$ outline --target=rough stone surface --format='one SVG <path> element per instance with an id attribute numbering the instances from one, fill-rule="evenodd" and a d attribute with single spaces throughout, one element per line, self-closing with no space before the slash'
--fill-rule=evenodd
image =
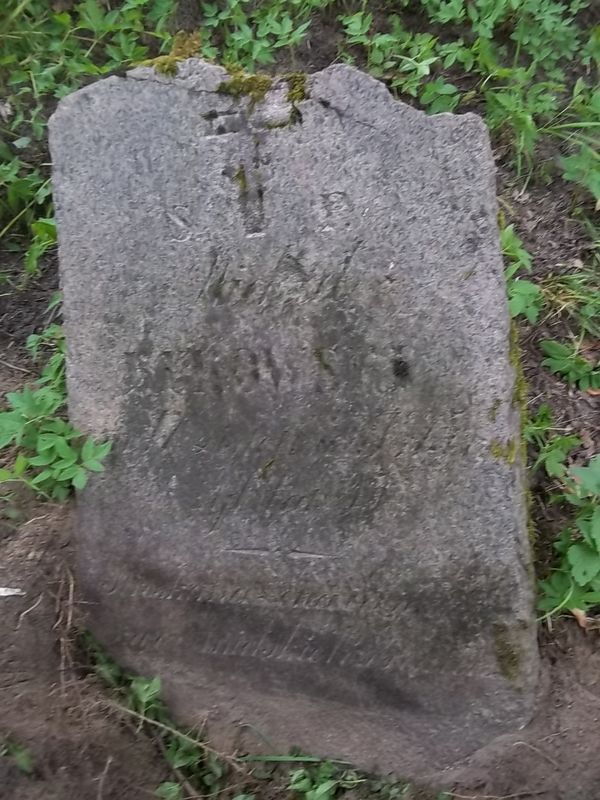
<path id="1" fill-rule="evenodd" d="M 51 122 L 72 419 L 82 430 L 115 441 L 108 468 L 79 498 L 79 577 L 94 631 L 120 661 L 144 674 L 161 674 L 173 709 L 188 721 L 206 720 L 215 739 L 233 735 L 240 747 L 282 750 L 288 746 L 406 773 L 443 767 L 529 720 L 537 663 L 514 371 L 509 360 L 509 326 L 497 237 L 493 162 L 484 125 L 476 116 L 426 115 L 393 100 L 383 85 L 347 66 L 333 66 L 307 80 L 308 98 L 291 107 L 285 82 L 276 80 L 264 100 L 222 92 L 229 75 L 219 67 L 188 60 L 173 80 L 146 69 L 100 81 L 62 100 Z"/>

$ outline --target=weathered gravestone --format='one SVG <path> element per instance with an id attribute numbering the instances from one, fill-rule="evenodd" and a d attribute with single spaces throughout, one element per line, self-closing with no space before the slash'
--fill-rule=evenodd
<path id="1" fill-rule="evenodd" d="M 476 116 L 426 115 L 393 100 L 383 85 L 347 66 L 332 67 L 308 79 L 303 100 L 301 79 L 276 80 L 263 98 L 264 81 L 233 77 L 218 67 L 190 59 L 172 80 L 147 68 L 99 82 L 62 100 L 50 124 L 69 359 L 70 413 L 78 427 L 115 445 L 107 469 L 79 498 L 79 577 L 94 631 L 121 662 L 145 674 L 162 676 L 172 707 L 187 721 L 207 720 L 209 734 L 235 732 L 243 747 L 298 745 L 308 751 L 404 771 L 447 764 L 529 719 L 537 667 L 515 372 L 509 358 L 509 327 L 496 223 L 493 162 L 484 126 Z"/>

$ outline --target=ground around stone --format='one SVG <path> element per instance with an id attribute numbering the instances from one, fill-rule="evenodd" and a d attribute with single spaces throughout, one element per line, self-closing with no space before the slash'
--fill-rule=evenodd
<path id="1" fill-rule="evenodd" d="M 0 742 L 9 737 L 30 749 L 33 760 L 33 774 L 23 774 L 9 758 L 0 758 L 0 800 L 135 800 L 153 797 L 157 784 L 172 777 L 155 743 L 107 710 L 107 695 L 91 681 L 85 668 L 73 670 L 69 658 L 74 653 L 65 615 L 70 606 L 79 611 L 75 585 L 70 603 L 72 543 L 70 509 L 25 502 L 21 519 L 16 526 L 0 518 L 0 587 L 21 589 L 23 596 L 0 597 Z M 484 748 L 442 779 L 458 799 L 487 800 L 597 800 L 600 796 L 600 643 L 596 629 L 580 630 L 573 619 L 562 619 L 540 633 L 543 673 L 536 713 L 529 726 Z M 572 201 L 569 189 L 558 179 L 550 187 L 533 185 L 524 191 L 509 170 L 503 171 L 499 153 L 501 204 L 535 259 L 533 278 L 571 272 L 590 244 L 580 224 L 571 217 Z M 35 378 L 35 369 L 23 353 L 26 336 L 48 324 L 46 305 L 56 285 L 55 257 L 46 256 L 41 279 L 30 283 L 24 293 L 0 291 L 0 386 L 2 395 Z M 539 341 L 550 336 L 551 319 L 533 328 L 522 328 L 520 340 L 532 411 L 542 402 L 550 402 L 560 428 L 580 434 L 584 444 L 575 457 L 583 462 L 598 450 L 598 399 L 570 389 L 540 366 Z M 562 522 L 558 508 L 545 503 L 543 485 L 533 484 L 533 514 L 538 533 L 536 558 L 539 572 L 550 558 L 551 544 Z M 337 41 L 325 27 L 314 32 L 311 53 L 298 52 L 295 67 L 311 72 L 327 65 L 335 57 Z M 20 266 L 11 254 L 3 254 L 2 271 L 18 275 Z"/>

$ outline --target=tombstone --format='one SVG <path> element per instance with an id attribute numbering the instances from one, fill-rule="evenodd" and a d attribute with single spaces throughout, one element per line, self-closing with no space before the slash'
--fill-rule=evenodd
<path id="1" fill-rule="evenodd" d="M 428 116 L 393 99 L 384 85 L 348 66 L 336 65 L 308 78 L 251 79 L 196 60 L 187 60 L 172 79 L 146 67 L 98 82 L 62 99 L 50 125 L 59 232 L 71 417 L 80 430 L 115 443 L 106 468 L 78 498 L 77 540 L 80 588 L 93 632 L 121 664 L 148 676 L 159 675 L 174 713 L 188 724 L 204 722 L 209 735 L 222 746 L 283 751 L 288 747 L 408 774 L 451 764 L 493 739 L 526 723 L 532 712 L 537 662 L 516 377 L 509 352 L 509 323 L 498 240 L 493 161 L 484 124 L 474 114 Z"/>

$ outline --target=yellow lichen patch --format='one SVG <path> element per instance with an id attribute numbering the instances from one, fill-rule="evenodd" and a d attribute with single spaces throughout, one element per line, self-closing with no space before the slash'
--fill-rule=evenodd
<path id="1" fill-rule="evenodd" d="M 242 68 L 236 67 L 228 67 L 227 70 L 231 76 L 229 80 L 221 83 L 218 88 L 219 92 L 236 97 L 249 96 L 255 103 L 264 100 L 266 94 L 272 85 L 272 80 L 270 76 L 263 74 L 248 74 Z"/>
<path id="2" fill-rule="evenodd" d="M 149 66 L 154 67 L 155 71 L 168 76 L 173 77 L 177 74 L 177 66 L 178 62 L 197 55 L 201 46 L 201 40 L 199 32 L 187 33 L 183 32 L 179 32 L 174 38 L 172 49 L 169 54 L 160 56 L 142 62 L 142 66 Z"/>

